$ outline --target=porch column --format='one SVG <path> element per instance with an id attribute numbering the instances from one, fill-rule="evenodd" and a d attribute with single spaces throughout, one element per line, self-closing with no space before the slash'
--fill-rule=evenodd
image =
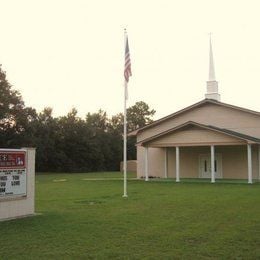
<path id="1" fill-rule="evenodd" d="M 168 178 L 168 150 L 166 146 L 165 151 L 165 156 L 164 165 L 164 169 L 165 173 L 164 171 L 164 177 L 167 178 Z"/>
<path id="2" fill-rule="evenodd" d="M 180 175 L 179 164 L 180 166 L 179 157 L 179 147 L 176 147 L 176 182 L 180 182 Z"/>
<path id="3" fill-rule="evenodd" d="M 247 144 L 247 150 L 248 166 L 248 183 L 251 184 L 252 184 L 252 151 L 251 144 Z"/>
<path id="4" fill-rule="evenodd" d="M 148 173 L 148 147 L 145 147 L 145 181 L 148 181 L 149 180 Z"/>
<path id="5" fill-rule="evenodd" d="M 215 152 L 214 145 L 211 145 L 211 183 L 215 183 Z"/>

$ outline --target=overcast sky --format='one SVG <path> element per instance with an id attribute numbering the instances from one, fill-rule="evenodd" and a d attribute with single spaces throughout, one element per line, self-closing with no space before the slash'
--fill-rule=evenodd
<path id="1" fill-rule="evenodd" d="M 204 99 L 208 74 L 209 38 L 208 33 L 212 32 L 212 41 L 214 56 L 216 77 L 219 82 L 219 91 L 221 95 L 221 101 L 255 110 L 260 111 L 260 1 L 206 0 L 127 0 L 5 0 L 0 0 L 1 13 L 0 18 L 1 33 L 0 48 L 0 62 L 11 84 L 20 91 L 27 106 L 31 106 L 40 111 L 47 106 L 52 107 L 56 116 L 67 114 L 72 107 L 77 107 L 80 116 L 84 116 L 87 112 L 95 112 L 100 108 L 108 112 L 110 116 L 123 111 L 124 30 L 127 27 L 133 74 L 129 83 L 129 106 L 140 100 L 147 102 L 156 112 L 156 119 Z"/>

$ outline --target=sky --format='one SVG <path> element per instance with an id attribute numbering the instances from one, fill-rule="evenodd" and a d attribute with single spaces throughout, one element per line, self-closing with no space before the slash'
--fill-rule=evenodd
<path id="1" fill-rule="evenodd" d="M 211 31 L 216 77 L 222 102 L 260 111 L 259 91 L 260 87 L 260 1 L 248 0 L 178 0 L 37 0 L 0 0 L 1 11 L 0 20 L 1 31 L 0 50 L 0 63 L 14 89 L 20 90 L 26 106 L 35 107 L 39 113 L 46 107 L 52 107 L 55 116 L 66 115 L 74 106 L 78 111 L 79 116 L 84 117 L 88 112 L 93 113 L 101 109 L 105 111 L 111 116 L 123 111 L 124 94 L 123 90 L 124 50 L 124 28 L 127 29 L 133 74 L 128 85 L 129 93 L 128 106 L 132 106 L 138 101 L 143 101 L 157 111 L 154 120 L 200 101 L 205 97 L 209 66 L 209 35 Z"/>

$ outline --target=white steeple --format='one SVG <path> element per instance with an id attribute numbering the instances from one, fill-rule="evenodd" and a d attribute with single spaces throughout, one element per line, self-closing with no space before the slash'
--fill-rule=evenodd
<path id="1" fill-rule="evenodd" d="M 211 81 L 215 81 L 216 80 L 215 77 L 214 60 L 213 57 L 212 45 L 211 40 L 211 35 L 210 37 L 210 43 L 209 58 L 209 79 L 207 80 Z"/>
<path id="2" fill-rule="evenodd" d="M 219 101 L 220 101 L 220 95 L 218 92 L 218 82 L 216 81 L 215 74 L 214 63 L 212 47 L 211 38 L 211 34 L 210 36 L 210 40 L 209 45 L 210 43 L 209 58 L 209 78 L 207 82 L 207 93 L 205 94 L 205 98 L 208 99 L 213 99 Z"/>

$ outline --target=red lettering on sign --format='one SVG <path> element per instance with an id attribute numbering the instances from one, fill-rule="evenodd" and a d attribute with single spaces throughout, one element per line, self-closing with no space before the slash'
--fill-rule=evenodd
<path id="1" fill-rule="evenodd" d="M 0 169 L 7 168 L 25 168 L 25 152 L 20 152 L 14 151 L 16 152 L 8 151 L 0 151 Z"/>

